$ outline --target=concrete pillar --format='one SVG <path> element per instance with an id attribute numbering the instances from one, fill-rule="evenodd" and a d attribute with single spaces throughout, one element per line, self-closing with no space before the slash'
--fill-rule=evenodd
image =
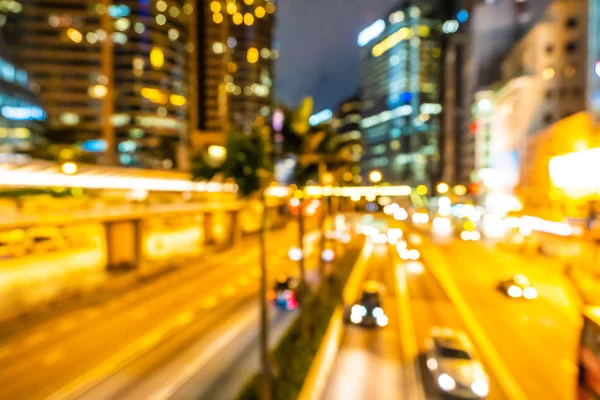
<path id="1" fill-rule="evenodd" d="M 127 221 L 114 221 L 106 222 L 107 248 L 107 256 L 109 269 L 135 269 L 140 263 L 141 245 L 140 224 L 138 220 L 129 220 Z"/>

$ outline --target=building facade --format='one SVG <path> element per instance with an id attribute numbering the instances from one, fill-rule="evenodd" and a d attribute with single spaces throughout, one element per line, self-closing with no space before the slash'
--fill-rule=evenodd
<path id="1" fill-rule="evenodd" d="M 364 148 L 361 163 L 361 172 L 365 180 L 372 170 L 382 171 L 384 181 L 414 185 L 424 183 L 433 184 L 441 178 L 440 147 L 442 100 L 441 75 L 442 35 L 435 5 L 426 3 L 422 7 L 401 5 L 395 8 L 383 18 L 377 21 L 360 33 L 359 37 L 361 72 L 361 129 Z"/>
<path id="2" fill-rule="evenodd" d="M 4 161 L 4 157 L 11 157 L 16 154 L 24 154 L 29 155 L 43 144 L 40 135 L 42 129 L 41 125 L 45 119 L 46 115 L 32 89 L 28 74 L 22 69 L 18 67 L 11 61 L 6 47 L 0 34 L 0 159 Z"/>
<path id="3" fill-rule="evenodd" d="M 85 0 L 36 0 L 25 3 L 20 13 L 7 21 L 4 30 L 16 50 L 15 56 L 37 86 L 41 100 L 48 113 L 48 124 L 50 131 L 62 136 L 67 131 L 75 132 L 75 141 L 83 144 L 90 141 L 104 144 L 93 148 L 82 145 L 82 150 L 98 151 L 98 162 L 157 169 L 186 168 L 186 149 L 189 139 L 189 110 L 195 111 L 195 105 L 189 106 L 189 80 L 190 56 L 194 51 L 189 34 L 190 21 L 195 17 L 195 6 L 191 1 L 177 0 L 139 1 L 135 0 L 96 1 Z"/>
<path id="4" fill-rule="evenodd" d="M 600 123 L 600 0 L 589 0 L 589 16 L 588 63 L 587 73 L 588 81 L 587 89 L 588 93 L 588 107 L 596 123 Z"/>
<path id="5" fill-rule="evenodd" d="M 501 79 L 501 69 L 498 67 L 515 42 L 521 38 L 541 16 L 552 0 L 471 0 L 463 2 L 463 7 L 468 10 L 470 16 L 468 22 L 462 25 L 464 34 L 461 44 L 463 53 L 460 71 L 462 71 L 461 84 L 462 118 L 459 122 L 455 142 L 456 149 L 448 157 L 456 157 L 453 165 L 455 169 L 454 178 L 459 183 L 468 184 L 476 170 L 476 149 L 475 136 L 472 131 L 473 122 L 470 116 L 470 106 L 474 101 L 476 92 L 484 90 L 497 81 Z"/>
<path id="6" fill-rule="evenodd" d="M 231 125 L 247 130 L 259 116 L 271 116 L 274 92 L 273 62 L 278 56 L 278 51 L 273 48 L 273 35 L 276 7 L 272 0 L 236 0 L 232 1 L 214 0 L 200 0 L 202 13 L 198 15 L 198 45 L 200 49 L 198 54 L 199 78 L 198 85 L 200 93 L 198 130 L 202 131 L 225 133 Z"/>
<path id="7" fill-rule="evenodd" d="M 349 153 L 350 158 L 357 164 L 351 167 L 351 174 L 346 174 L 346 176 L 342 176 L 342 180 L 346 182 L 353 182 L 357 184 L 361 183 L 362 179 L 360 175 L 360 167 L 359 163 L 361 159 L 362 153 L 361 122 L 362 119 L 360 113 L 361 105 L 360 98 L 357 94 L 341 101 L 334 114 L 334 120 L 333 124 L 337 134 L 336 139 L 337 146 L 343 149 Z"/>

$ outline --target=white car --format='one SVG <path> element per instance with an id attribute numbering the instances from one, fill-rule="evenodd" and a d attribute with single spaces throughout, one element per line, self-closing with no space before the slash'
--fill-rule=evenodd
<path id="1" fill-rule="evenodd" d="M 440 390 L 454 397 L 470 399 L 474 398 L 479 399 L 486 398 L 489 392 L 489 379 L 481 363 L 476 357 L 472 343 L 464 332 L 446 328 L 433 328 L 426 343 L 427 350 L 426 357 L 426 364 Z"/>

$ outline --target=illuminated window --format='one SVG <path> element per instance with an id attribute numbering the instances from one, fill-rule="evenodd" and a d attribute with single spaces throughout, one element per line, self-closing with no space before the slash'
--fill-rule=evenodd
<path id="1" fill-rule="evenodd" d="M 191 15 L 193 13 L 194 9 L 193 5 L 191 3 L 187 3 L 183 6 L 183 10 L 186 15 Z"/>
<path id="2" fill-rule="evenodd" d="M 69 28 L 66 33 L 69 38 L 70 39 L 74 42 L 76 43 L 80 43 L 81 42 L 83 38 L 82 34 L 78 30 L 73 28 Z"/>
<path id="3" fill-rule="evenodd" d="M 270 57 L 271 53 L 271 51 L 267 48 L 263 48 L 260 53 L 261 57 L 268 59 Z"/>
<path id="4" fill-rule="evenodd" d="M 555 72 L 554 68 L 552 68 L 548 67 L 550 68 L 546 68 L 542 71 L 542 75 L 544 79 L 548 80 L 554 77 L 555 76 Z"/>
<path id="5" fill-rule="evenodd" d="M 225 50 L 225 46 L 224 44 L 219 42 L 215 42 L 213 45 L 213 52 L 216 54 L 222 54 Z"/>
<path id="6" fill-rule="evenodd" d="M 160 0 L 156 2 L 156 7 L 158 11 L 163 12 L 167 10 L 167 4 L 164 0 Z"/>
<path id="7" fill-rule="evenodd" d="M 156 47 L 152 47 L 150 54 L 150 61 L 152 66 L 156 69 L 158 69 L 162 67 L 164 63 L 164 55 L 163 50 L 159 47 L 154 46 Z"/>
<path id="8" fill-rule="evenodd" d="M 169 8 L 169 13 L 171 17 L 176 18 L 180 15 L 180 10 L 175 6 L 173 6 Z"/>
<path id="9" fill-rule="evenodd" d="M 226 8 L 227 13 L 231 14 L 229 15 L 235 15 L 238 10 L 237 5 L 233 2 L 228 2 Z"/>
<path id="10" fill-rule="evenodd" d="M 247 61 L 252 64 L 258 63 L 257 62 L 259 58 L 259 50 L 254 47 L 252 47 L 248 49 L 247 56 Z"/>
<path id="11" fill-rule="evenodd" d="M 223 15 L 221 13 L 217 12 L 218 13 L 213 14 L 213 21 L 217 24 L 221 24 L 219 23 L 223 22 Z"/>
<path id="12" fill-rule="evenodd" d="M 130 20 L 126 18 L 121 18 L 117 20 L 116 20 L 114 24 L 116 30 L 123 31 L 127 30 L 130 26 Z"/>
<path id="13" fill-rule="evenodd" d="M 141 34 L 145 31 L 145 26 L 140 22 L 136 22 L 134 26 L 134 29 L 136 33 Z"/>
<path id="14" fill-rule="evenodd" d="M 157 24 L 160 25 L 164 25 L 166 22 L 167 21 L 166 17 L 162 14 L 158 14 L 155 19 Z"/>
<path id="15" fill-rule="evenodd" d="M 174 28 L 170 28 L 168 32 L 168 37 L 173 41 L 177 40 L 179 37 L 179 32 Z"/>

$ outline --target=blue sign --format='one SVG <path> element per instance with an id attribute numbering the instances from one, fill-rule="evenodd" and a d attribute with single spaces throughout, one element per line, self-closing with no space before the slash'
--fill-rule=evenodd
<path id="1" fill-rule="evenodd" d="M 5 106 L 1 108 L 0 112 L 5 118 L 13 120 L 44 120 L 46 116 L 44 111 L 39 107 L 31 106 L 33 107 L 21 107 Z"/>
<path id="2" fill-rule="evenodd" d="M 85 151 L 86 152 L 103 152 L 107 150 L 108 146 L 105 140 L 98 139 L 96 140 L 89 140 L 82 143 L 80 145 L 81 150 Z"/>

